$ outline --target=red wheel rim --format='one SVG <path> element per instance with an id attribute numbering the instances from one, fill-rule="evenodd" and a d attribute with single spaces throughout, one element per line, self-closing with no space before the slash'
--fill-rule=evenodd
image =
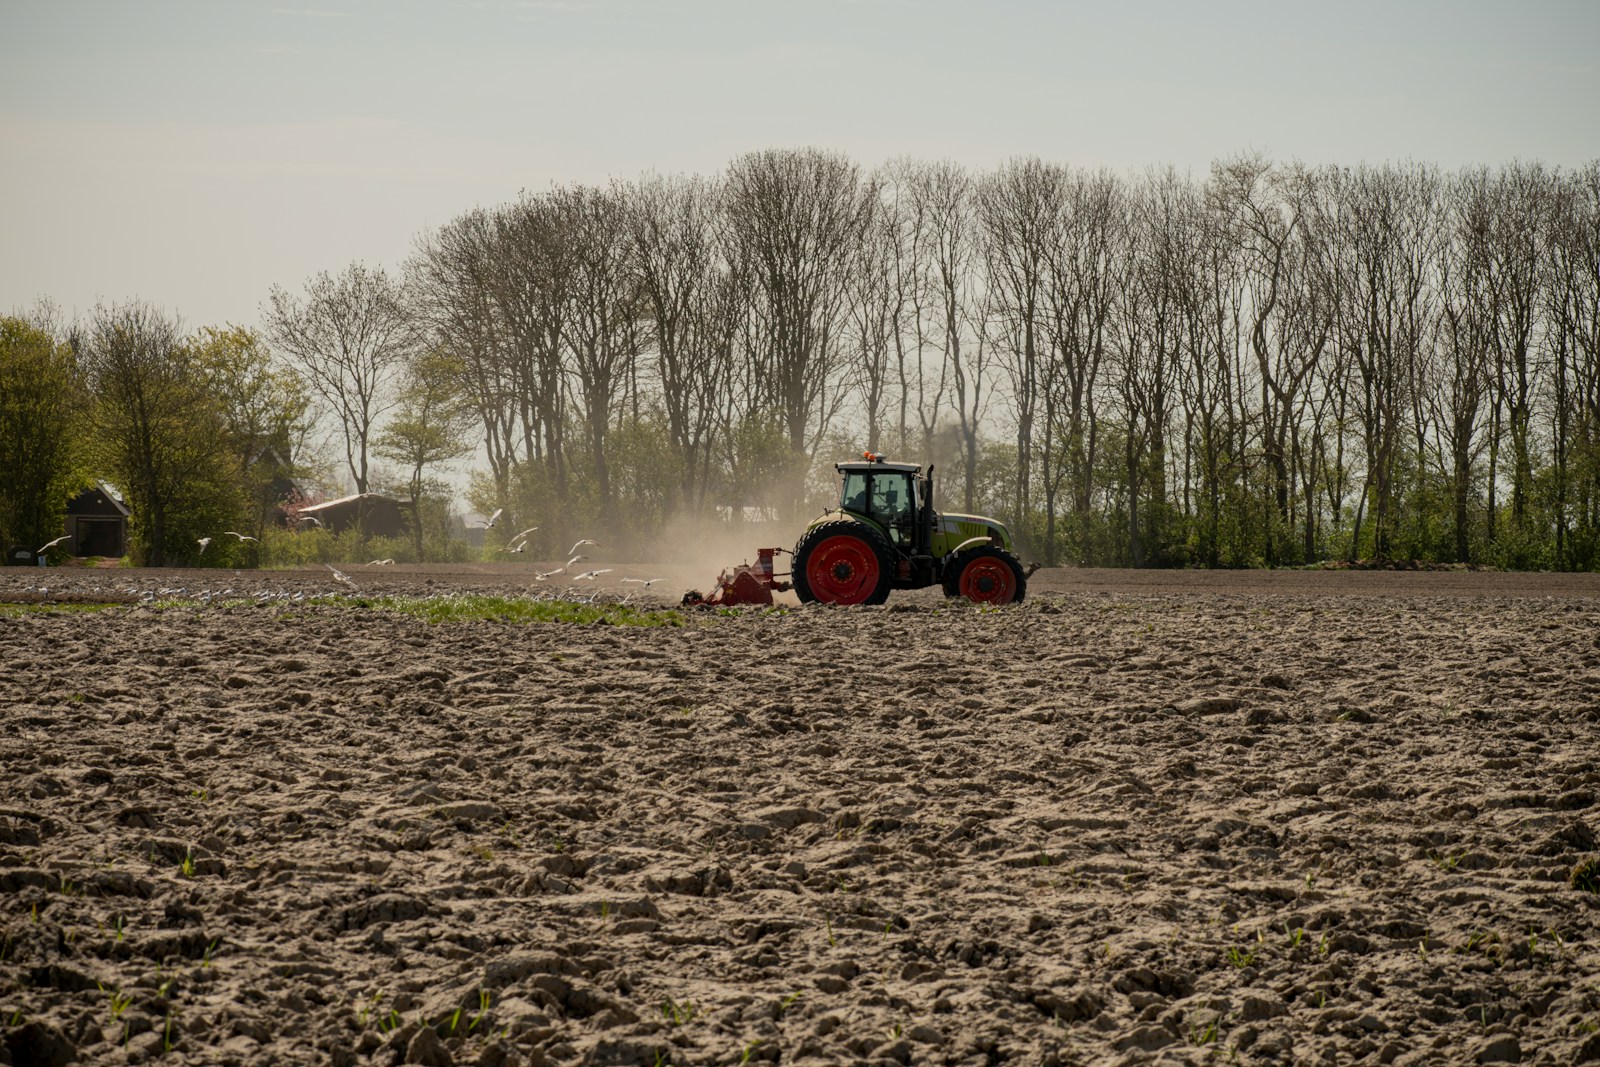
<path id="1" fill-rule="evenodd" d="M 851 535 L 837 535 L 825 539 L 812 550 L 806 562 L 806 576 L 811 592 L 819 601 L 842 604 L 861 604 L 871 597 L 879 582 L 880 566 L 876 555 L 864 541 Z"/>
<path id="2" fill-rule="evenodd" d="M 960 594 L 974 602 L 994 604 L 1007 604 L 1013 600 L 1016 588 L 1015 577 L 1009 564 L 1001 559 L 985 556 L 973 560 L 962 570 L 959 581 Z"/>

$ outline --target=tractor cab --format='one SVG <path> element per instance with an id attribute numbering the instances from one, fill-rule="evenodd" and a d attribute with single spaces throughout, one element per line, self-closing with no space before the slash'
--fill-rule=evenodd
<path id="1" fill-rule="evenodd" d="M 926 549 L 926 515 L 931 491 L 929 480 L 921 477 L 921 468 L 912 464 L 890 463 L 875 457 L 869 461 L 837 464 L 841 479 L 840 509 L 868 519 L 884 529 L 895 548 L 908 555 Z"/>

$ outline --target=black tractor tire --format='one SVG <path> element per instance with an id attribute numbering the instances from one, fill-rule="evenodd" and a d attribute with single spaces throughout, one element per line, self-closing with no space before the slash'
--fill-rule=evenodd
<path id="1" fill-rule="evenodd" d="M 891 587 L 894 553 L 886 538 L 875 528 L 864 523 L 848 519 L 835 519 L 820 524 L 806 531 L 795 546 L 791 571 L 791 585 L 802 603 L 820 602 L 879 605 L 886 601 Z M 809 571 L 813 556 L 820 548 L 834 559 L 839 584 L 849 584 L 856 574 L 872 583 L 863 599 L 841 598 L 841 588 L 817 588 Z M 834 577 L 819 575 L 823 582 L 833 584 Z M 866 571 L 872 566 L 876 567 L 876 578 Z"/>
<path id="2" fill-rule="evenodd" d="M 1003 567 L 1010 572 L 1013 595 L 1005 601 L 986 600 L 980 597 L 971 598 L 976 602 L 1021 604 L 1026 595 L 1027 575 L 1019 559 L 1008 551 L 992 545 L 976 546 L 956 554 L 948 563 L 943 573 L 942 584 L 946 597 L 953 598 L 965 596 L 962 589 L 962 577 L 970 567 L 976 565 L 993 573 L 995 568 Z"/>

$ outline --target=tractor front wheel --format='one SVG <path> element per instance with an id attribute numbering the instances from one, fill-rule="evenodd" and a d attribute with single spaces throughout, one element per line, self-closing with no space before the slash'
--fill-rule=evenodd
<path id="1" fill-rule="evenodd" d="M 889 594 L 891 549 L 884 537 L 873 527 L 852 520 L 832 520 L 811 528 L 802 536 L 793 553 L 792 580 L 794 590 L 802 603 L 817 602 L 844 604 L 882 604 Z"/>
<path id="2" fill-rule="evenodd" d="M 948 597 L 964 597 L 976 603 L 999 605 L 1022 602 L 1026 593 L 1026 575 L 1018 559 L 1011 553 L 997 547 L 983 546 L 960 553 L 946 569 L 943 586 Z"/>

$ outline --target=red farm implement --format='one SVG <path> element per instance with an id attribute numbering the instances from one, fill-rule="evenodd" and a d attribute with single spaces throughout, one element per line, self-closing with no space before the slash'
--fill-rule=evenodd
<path id="1" fill-rule="evenodd" d="M 708 597 L 693 589 L 685 594 L 682 601 L 683 606 L 713 606 L 772 605 L 774 591 L 786 591 L 791 587 L 789 582 L 777 580 L 774 573 L 774 556 L 787 550 L 779 548 L 762 548 L 757 550 L 756 564 L 743 563 L 723 570 L 717 578 L 715 591 Z"/>

